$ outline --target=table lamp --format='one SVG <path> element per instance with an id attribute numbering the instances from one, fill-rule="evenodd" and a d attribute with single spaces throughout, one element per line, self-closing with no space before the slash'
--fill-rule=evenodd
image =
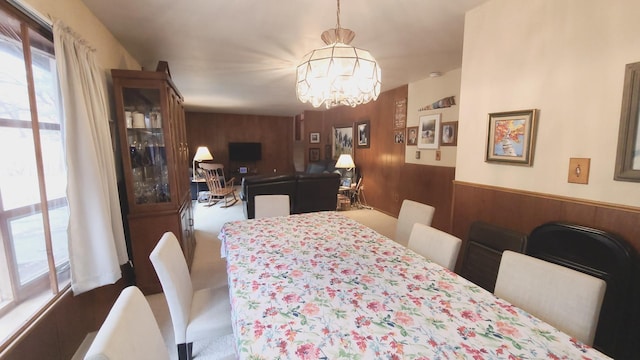
<path id="1" fill-rule="evenodd" d="M 199 147 L 198 147 L 195 155 L 194 155 L 192 168 L 193 170 L 193 179 L 195 180 L 197 179 L 196 174 L 197 174 L 196 167 L 196 162 L 200 162 L 206 160 L 213 160 L 213 156 L 209 150 L 206 146 L 201 146 Z"/>
<path id="2" fill-rule="evenodd" d="M 345 171 L 343 175 L 343 180 L 347 178 L 350 180 L 353 178 L 353 174 L 351 172 L 354 167 L 355 169 L 355 165 L 352 156 L 349 154 L 341 154 L 338 159 L 335 165 L 335 168 L 340 169 L 345 169 Z"/>

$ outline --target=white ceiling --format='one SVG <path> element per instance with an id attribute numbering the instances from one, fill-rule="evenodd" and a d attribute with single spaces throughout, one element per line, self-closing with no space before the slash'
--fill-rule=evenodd
<path id="1" fill-rule="evenodd" d="M 105 25 L 131 54 L 146 69 L 154 71 L 159 60 L 168 61 L 173 80 L 185 99 L 185 107 L 189 111 L 291 116 L 314 108 L 297 100 L 295 90 L 295 68 L 306 53 L 324 45 L 319 35 L 325 30 L 336 27 L 336 0 L 190 0 L 186 1 L 164 0 L 82 0 L 86 5 Z M 430 72 L 446 72 L 461 66 L 464 13 L 487 0 L 341 0 L 340 25 L 357 33 L 352 45 L 370 51 L 382 68 L 382 92 L 428 77 Z"/>

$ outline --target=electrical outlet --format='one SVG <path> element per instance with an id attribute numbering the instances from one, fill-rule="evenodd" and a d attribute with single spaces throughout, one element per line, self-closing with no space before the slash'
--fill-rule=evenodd
<path id="1" fill-rule="evenodd" d="M 590 158 L 570 158 L 569 164 L 568 177 L 568 182 L 571 183 L 584 184 L 588 184 L 589 173 L 590 167 Z"/>

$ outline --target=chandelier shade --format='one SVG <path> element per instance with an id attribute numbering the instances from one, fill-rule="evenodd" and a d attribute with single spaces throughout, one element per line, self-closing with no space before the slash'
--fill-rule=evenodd
<path id="1" fill-rule="evenodd" d="M 339 0 L 338 3 L 338 27 L 323 32 L 321 38 L 328 45 L 311 51 L 306 54 L 297 68 L 296 85 L 297 98 L 302 102 L 309 102 L 315 107 L 319 107 L 324 103 L 327 109 L 339 105 L 346 105 L 354 107 L 377 99 L 380 93 L 381 85 L 381 70 L 375 59 L 368 51 L 348 45 L 355 36 L 355 32 L 340 27 L 339 18 Z"/>

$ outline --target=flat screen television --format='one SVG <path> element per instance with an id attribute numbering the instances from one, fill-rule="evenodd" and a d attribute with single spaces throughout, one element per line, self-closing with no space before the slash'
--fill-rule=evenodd
<path id="1" fill-rule="evenodd" d="M 245 162 L 253 162 L 261 160 L 261 143 L 255 142 L 229 142 L 228 145 L 229 157 L 230 161 Z"/>

